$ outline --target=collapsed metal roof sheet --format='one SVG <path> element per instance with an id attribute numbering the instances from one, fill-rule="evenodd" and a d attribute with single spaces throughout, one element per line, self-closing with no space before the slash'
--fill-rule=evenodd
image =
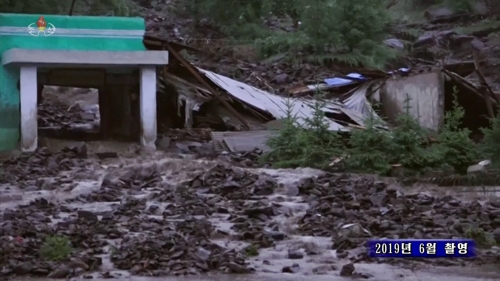
<path id="1" fill-rule="evenodd" d="M 287 104 L 290 104 L 292 111 L 292 115 L 297 116 L 297 122 L 301 125 L 306 125 L 304 119 L 313 117 L 314 110 L 310 105 L 310 103 L 296 98 L 284 98 L 256 88 L 238 81 L 229 78 L 201 68 L 196 68 L 214 83 L 226 91 L 230 95 L 239 100 L 269 113 L 277 119 L 282 119 L 287 117 Z M 326 117 L 323 118 L 330 124 L 330 130 L 335 131 L 348 131 L 349 128 L 341 125 Z M 322 109 L 325 112 L 336 113 L 341 109 L 337 104 L 330 103 Z"/>

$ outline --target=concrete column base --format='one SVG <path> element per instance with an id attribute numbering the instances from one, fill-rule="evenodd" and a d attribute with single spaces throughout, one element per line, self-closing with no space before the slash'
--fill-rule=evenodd
<path id="1" fill-rule="evenodd" d="M 37 66 L 22 66 L 20 69 L 20 111 L 21 115 L 20 118 L 21 150 L 27 152 L 35 151 L 37 149 L 38 137 L 37 110 L 37 98 L 38 94 L 37 83 Z"/>
<path id="2" fill-rule="evenodd" d="M 140 95 L 139 99 L 140 107 L 141 134 L 140 139 L 141 145 L 149 148 L 156 149 L 155 143 L 157 138 L 156 101 L 156 68 L 153 66 L 145 66 L 141 68 L 140 75 Z"/>

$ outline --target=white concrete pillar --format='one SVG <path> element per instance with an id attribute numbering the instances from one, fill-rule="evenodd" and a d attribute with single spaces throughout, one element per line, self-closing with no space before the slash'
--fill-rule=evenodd
<path id="1" fill-rule="evenodd" d="M 22 66 L 20 69 L 20 109 L 21 145 L 21 150 L 28 152 L 36 150 L 38 141 L 37 107 L 37 66 Z"/>
<path id="2" fill-rule="evenodd" d="M 140 75 L 140 96 L 139 100 L 140 104 L 141 132 L 140 140 L 143 146 L 155 149 L 156 148 L 155 144 L 157 137 L 156 102 L 156 68 L 153 66 L 145 66 L 141 68 Z"/>

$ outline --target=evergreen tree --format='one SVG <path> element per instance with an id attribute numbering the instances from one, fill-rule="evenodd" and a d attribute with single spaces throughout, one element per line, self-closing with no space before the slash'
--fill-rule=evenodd
<path id="1" fill-rule="evenodd" d="M 355 171 L 364 172 L 374 172 L 381 175 L 386 175 L 391 171 L 393 158 L 392 153 L 394 150 L 394 144 L 390 132 L 380 128 L 381 122 L 372 115 L 365 120 L 365 128 L 352 131 L 349 142 L 350 150 L 349 157 L 346 161 L 347 168 Z"/>
<path id="2" fill-rule="evenodd" d="M 443 161 L 454 168 L 455 172 L 461 174 L 465 174 L 469 165 L 475 164 L 478 159 L 478 154 L 476 146 L 473 141 L 469 138 L 470 130 L 461 127 L 465 112 L 464 108 L 459 105 L 456 94 L 457 93 L 456 88 L 453 101 L 453 110 L 446 112 L 444 125 L 440 133 L 437 138 L 439 149 L 442 154 Z"/>
<path id="3" fill-rule="evenodd" d="M 493 162 L 491 164 L 497 167 L 500 167 L 500 113 L 497 113 L 496 118 L 490 120 L 490 127 L 486 128 L 480 128 L 484 136 L 483 140 L 480 146 L 480 151 L 485 158 Z"/>

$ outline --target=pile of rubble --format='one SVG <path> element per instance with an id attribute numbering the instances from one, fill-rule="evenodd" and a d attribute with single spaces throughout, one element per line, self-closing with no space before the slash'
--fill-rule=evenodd
<path id="1" fill-rule="evenodd" d="M 425 192 L 412 192 L 406 193 L 396 188 L 389 187 L 386 182 L 378 181 L 373 177 L 346 175 L 341 176 L 327 175 L 320 177 L 316 180 L 310 179 L 302 182 L 299 191 L 312 205 L 300 222 L 299 232 L 304 235 L 332 237 L 333 248 L 340 252 L 366 246 L 367 239 L 379 238 L 400 239 L 445 239 L 472 238 L 492 246 L 500 241 L 500 198 L 495 198 L 485 201 L 465 201 L 449 195 L 438 196 Z M 493 253 L 485 252 L 492 255 L 495 260 L 500 260 L 500 249 Z M 356 259 L 366 259 L 366 252 Z"/>
<path id="2" fill-rule="evenodd" d="M 176 225 L 160 219 L 152 219 L 142 223 L 146 227 L 139 229 L 141 235 L 125 236 L 112 256 L 112 260 L 117 268 L 131 271 L 133 274 L 140 275 L 160 276 L 171 275 L 198 275 L 203 272 L 214 271 L 245 273 L 251 272 L 244 266 L 245 258 L 242 254 L 232 250 L 228 250 L 214 243 L 209 240 L 213 228 L 210 222 L 202 220 L 185 221 Z"/>
<path id="3" fill-rule="evenodd" d="M 239 169 L 230 168 L 223 165 L 218 165 L 197 176 L 189 182 L 189 188 L 202 189 L 206 188 L 208 193 L 215 194 L 222 196 L 230 200 L 241 200 L 250 199 L 273 194 L 277 184 L 270 177 L 263 175 L 259 176 Z"/>
<path id="4" fill-rule="evenodd" d="M 287 258 L 292 262 L 283 268 L 283 272 L 298 273 L 301 267 L 291 264 L 299 261 L 307 263 L 329 250 L 317 246 L 305 248 L 287 246 L 297 235 L 329 238 L 340 259 L 349 259 L 353 262 L 394 262 L 390 260 L 376 260 L 368 258 L 364 247 L 367 239 L 382 238 L 435 239 L 471 237 L 483 242 L 500 241 L 500 200 L 476 201 L 464 201 L 449 195 L 436 196 L 426 192 L 404 192 L 370 176 L 325 174 L 300 180 L 297 184 L 278 184 L 278 178 L 220 164 L 198 174 L 190 180 L 177 185 L 170 185 L 163 180 L 164 170 L 161 166 L 140 166 L 116 170 L 103 179 L 101 189 L 88 195 L 78 197 L 60 205 L 41 200 L 37 200 L 13 210 L 4 210 L 0 224 L 0 251 L 8 254 L 0 257 L 0 265 L 3 274 L 30 274 L 39 276 L 66 277 L 80 274 L 85 276 L 99 269 L 107 258 L 118 269 L 127 270 L 136 275 L 154 276 L 179 275 L 197 275 L 209 272 L 244 273 L 259 271 L 263 265 L 272 265 L 273 260 L 254 262 L 252 256 L 284 246 L 289 247 Z M 70 258 L 58 261 L 50 261 L 39 256 L 39 251 L 44 241 L 51 236 L 66 236 L 74 247 Z M 475 261 L 492 263 L 500 261 L 500 250 L 489 247 L 481 251 Z M 107 202 L 98 212 L 76 207 L 95 202 Z M 291 206 L 304 205 L 305 215 Z M 441 265 L 456 265 L 465 261 L 449 261 Z M 335 267 L 329 267 L 328 271 L 336 271 Z"/>
<path id="5" fill-rule="evenodd" d="M 33 153 L 24 153 L 0 164 L 2 171 L 0 174 L 0 183 L 9 183 L 17 185 L 21 187 L 30 186 L 37 186 L 41 188 L 41 185 L 45 183 L 39 179 L 56 176 L 59 172 L 74 169 L 84 169 L 93 163 L 88 157 L 87 145 L 83 144 L 78 146 L 63 149 L 57 152 L 52 152 L 45 148 L 39 148 Z"/>
<path id="6" fill-rule="evenodd" d="M 262 165 L 259 160 L 264 151 L 256 148 L 254 150 L 242 153 L 235 153 L 223 152 L 217 156 L 217 159 L 222 161 L 228 163 L 232 164 L 238 167 L 249 168 L 267 167 L 267 165 Z"/>
<path id="7" fill-rule="evenodd" d="M 408 238 L 421 239 L 448 239 L 466 236 L 468 230 L 479 227 L 487 232 L 491 233 L 496 229 L 500 228 L 500 198 L 496 200 L 492 199 L 484 203 L 476 201 L 463 201 L 450 195 L 442 196 L 436 196 L 426 192 L 404 193 L 397 189 L 388 187 L 385 182 L 363 177 L 343 176 L 324 176 L 315 181 L 306 182 L 299 188 L 300 192 L 314 202 L 306 216 L 302 220 L 301 232 L 309 235 L 326 236 L 335 236 L 334 230 L 345 224 L 357 223 L 369 231 L 365 234 L 375 237 L 385 237 L 395 239 L 404 239 Z"/>
<path id="8" fill-rule="evenodd" d="M 42 128 L 47 127 L 59 127 L 70 126 L 76 124 L 85 123 L 89 123 L 95 119 L 94 115 L 91 115 L 83 109 L 77 104 L 73 106 L 69 107 L 65 103 L 51 102 L 42 102 L 38 107 L 38 126 Z"/>
<path id="9" fill-rule="evenodd" d="M 0 228 L 0 250 L 2 254 L 0 258 L 0 266 L 2 270 L 1 274 L 31 275 L 43 277 L 47 276 L 57 278 L 65 277 L 76 270 L 80 272 L 87 271 L 93 271 L 99 268 L 102 262 L 100 258 L 93 255 L 102 251 L 104 240 L 99 240 L 97 235 L 112 233 L 115 227 L 111 225 L 103 225 L 104 221 L 98 225 L 93 221 L 77 217 L 66 219 L 53 227 L 49 224 L 52 218 L 59 218 L 58 214 L 62 211 L 68 211 L 49 202 L 44 199 L 40 199 L 32 202 L 15 210 L 7 210 L 3 212 Z M 40 258 L 39 253 L 41 247 L 46 238 L 62 235 L 69 238 L 73 246 L 80 254 L 67 261 L 50 261 Z"/>

